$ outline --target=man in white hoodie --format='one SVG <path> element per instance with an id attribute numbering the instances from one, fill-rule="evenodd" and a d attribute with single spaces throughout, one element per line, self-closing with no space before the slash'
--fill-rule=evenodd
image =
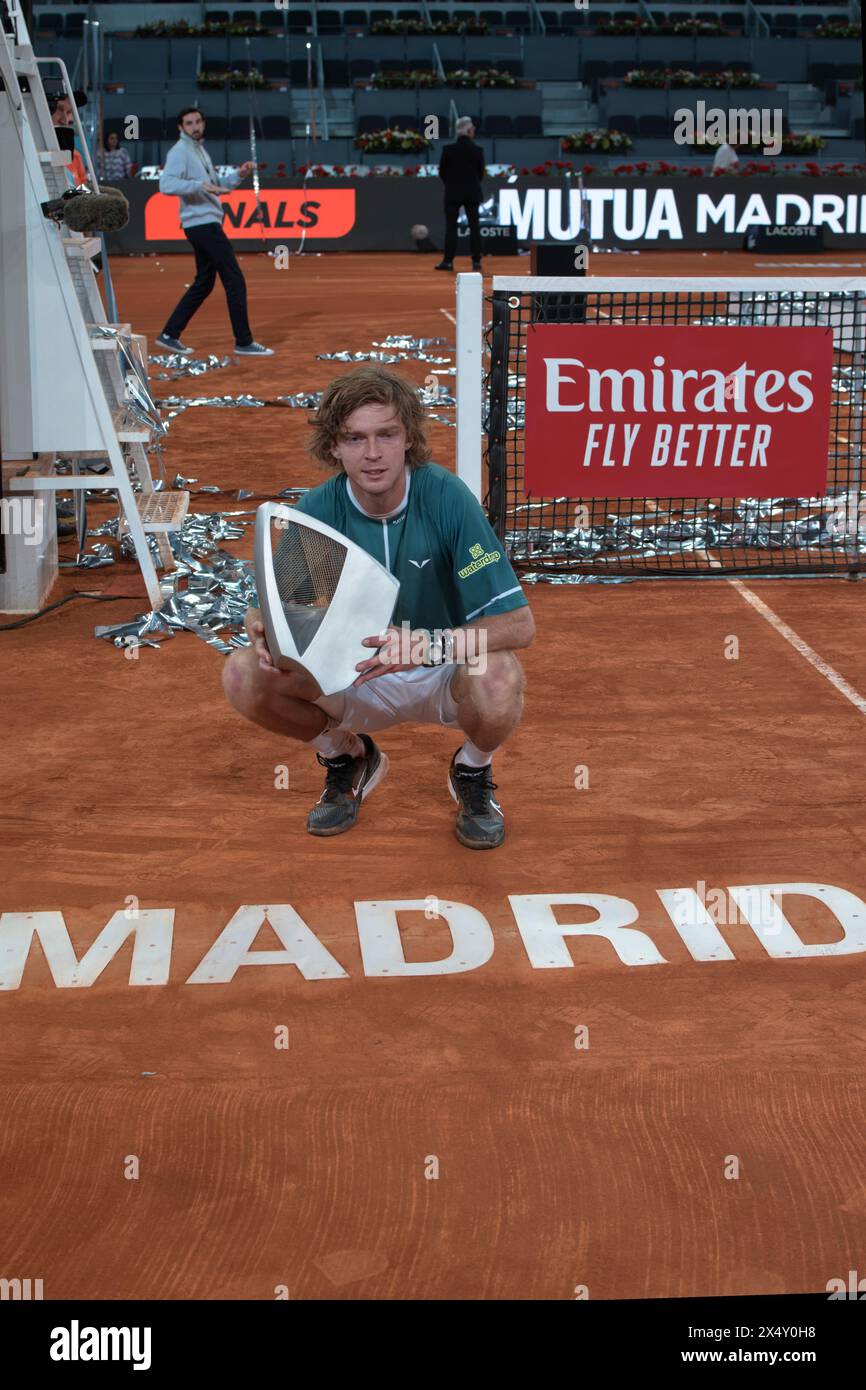
<path id="1" fill-rule="evenodd" d="M 222 227 L 224 213 L 219 193 L 233 190 L 254 168 L 249 160 L 227 175 L 221 184 L 204 143 L 205 119 L 196 107 L 186 107 L 178 115 L 179 141 L 169 150 L 160 180 L 160 192 L 180 197 L 180 220 L 184 233 L 195 251 L 196 277 L 177 305 L 156 342 L 173 352 L 189 356 L 193 350 L 182 345 L 180 336 L 189 321 L 213 289 L 218 274 L 224 287 L 238 355 L 261 356 L 273 355 L 273 350 L 254 341 L 248 320 L 246 283 L 232 246 Z"/>

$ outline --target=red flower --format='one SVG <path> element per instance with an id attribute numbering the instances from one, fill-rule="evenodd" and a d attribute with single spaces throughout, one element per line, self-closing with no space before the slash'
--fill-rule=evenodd
<path id="1" fill-rule="evenodd" d="M 594 170 L 595 166 L 588 164 L 583 164 L 581 172 L 584 174 L 591 174 Z"/>
<path id="2" fill-rule="evenodd" d="M 615 174 L 633 173 L 635 165 L 630 164 L 623 164 L 615 167 L 613 171 Z"/>
<path id="3" fill-rule="evenodd" d="M 344 166 L 338 165 L 334 165 L 334 174 L 343 174 L 345 171 Z"/>

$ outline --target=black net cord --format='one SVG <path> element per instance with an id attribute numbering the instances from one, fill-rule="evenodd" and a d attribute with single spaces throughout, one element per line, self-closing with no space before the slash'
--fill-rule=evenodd
<path id="1" fill-rule="evenodd" d="M 499 539 L 504 545 L 508 488 L 507 467 L 507 438 L 509 315 L 508 295 L 497 291 L 492 297 L 492 321 L 490 333 L 490 370 L 488 400 L 487 452 L 488 474 L 488 512 L 491 523 Z"/>

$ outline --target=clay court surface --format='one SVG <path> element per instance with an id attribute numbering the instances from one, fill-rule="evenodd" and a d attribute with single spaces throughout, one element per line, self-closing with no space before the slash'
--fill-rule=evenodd
<path id="1" fill-rule="evenodd" d="M 128 901 L 176 912 L 169 983 L 131 987 L 128 943 L 88 988 L 57 988 L 35 943 L 19 989 L 0 992 L 0 1273 L 43 1279 L 46 1299 L 272 1299 L 279 1285 L 294 1299 L 570 1299 L 581 1285 L 596 1299 L 822 1291 L 829 1279 L 862 1267 L 866 1219 L 864 955 L 773 958 L 745 923 L 720 926 L 734 960 L 693 960 L 656 890 L 804 882 L 866 895 L 863 795 L 866 587 L 839 580 L 748 580 L 748 585 L 862 700 L 848 698 L 725 580 L 527 588 L 539 633 L 526 653 L 526 717 L 494 765 L 510 833 L 501 851 L 476 855 L 457 844 L 445 781 L 454 735 L 407 725 L 381 735 L 392 769 L 348 836 L 316 841 L 303 828 L 323 775 L 309 752 L 242 723 L 221 696 L 222 656 L 187 632 L 131 661 L 92 631 L 144 611 L 140 599 L 74 603 L 20 631 L 2 633 L 2 911 L 62 913 L 78 958 Z M 425 256 L 306 256 L 279 273 L 265 257 L 245 255 L 254 333 L 278 355 L 180 382 L 152 382 L 154 395 L 281 394 L 319 389 L 346 365 L 315 360 L 317 351 L 366 351 L 390 332 L 453 340 L 454 283 Z M 263 493 L 320 479 L 303 454 L 307 410 L 195 408 L 173 420 L 165 449 L 168 475 Z M 364 975 L 354 904 L 427 900 L 468 904 L 490 923 L 496 947 L 488 962 L 463 973 L 405 978 Z M 626 898 L 663 962 L 626 965 L 600 937 L 568 938 L 571 967 L 532 966 L 508 896 L 586 893 Z M 229 983 L 186 982 L 243 904 L 290 904 L 346 976 L 306 979 L 294 965 L 243 966 Z M 153 340 L 192 269 L 181 256 L 113 262 L 120 317 Z M 810 275 L 744 255 L 598 256 L 593 274 Z M 417 909 L 398 918 L 408 961 L 440 960 L 451 951 L 447 925 Z M 817 900 L 790 897 L 784 910 L 806 944 L 838 942 L 842 927 Z M 200 354 L 232 348 L 220 287 L 184 335 Z M 133 562 L 61 578 L 53 598 L 74 587 L 134 595 L 142 590 Z M 432 424 L 433 458 L 453 465 L 455 430 Z M 192 509 L 239 509 L 233 494 L 192 499 Z M 559 923 L 591 922 L 594 910 L 558 905 Z M 283 949 L 265 922 L 252 949 Z M 513 275 L 529 265 L 502 259 L 484 270 Z M 399 369 L 421 385 L 429 365 L 410 361 Z M 865 257 L 831 255 L 860 276 Z M 275 769 L 286 765 L 289 789 L 275 788 Z M 141 1164 L 136 1181 L 123 1176 L 130 1155 Z M 92 501 L 91 525 L 114 512 Z M 249 557 L 251 537 L 229 546 Z"/>

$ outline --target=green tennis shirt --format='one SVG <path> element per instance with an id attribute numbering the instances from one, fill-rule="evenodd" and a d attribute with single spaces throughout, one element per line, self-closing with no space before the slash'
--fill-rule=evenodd
<path id="1" fill-rule="evenodd" d="M 400 588 L 392 622 L 398 626 L 407 621 L 412 629 L 442 629 L 458 627 L 482 617 L 504 613 L 529 604 L 502 547 L 483 510 L 467 486 L 448 470 L 432 462 L 408 470 L 409 488 L 404 507 L 387 519 L 367 516 L 349 490 L 347 476 L 342 472 L 303 495 L 295 505 L 298 510 L 315 518 L 350 539 L 387 568 L 399 580 Z"/>

